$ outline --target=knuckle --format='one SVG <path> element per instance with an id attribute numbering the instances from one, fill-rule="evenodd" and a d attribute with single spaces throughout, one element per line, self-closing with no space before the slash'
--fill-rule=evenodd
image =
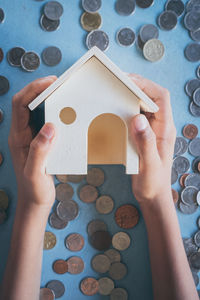
<path id="1" fill-rule="evenodd" d="M 14 109 L 17 105 L 18 107 L 19 97 L 18 93 L 17 92 L 13 97 L 12 100 L 12 106 Z"/>
<path id="2" fill-rule="evenodd" d="M 38 140 L 39 139 L 35 139 L 31 142 L 30 147 L 33 152 L 37 152 L 39 148 L 40 144 Z"/>

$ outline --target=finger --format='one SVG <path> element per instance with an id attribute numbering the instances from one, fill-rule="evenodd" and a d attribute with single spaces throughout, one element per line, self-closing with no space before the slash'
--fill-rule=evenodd
<path id="1" fill-rule="evenodd" d="M 32 175 L 39 174 L 45 174 L 45 167 L 47 158 L 50 151 L 52 147 L 54 139 L 56 134 L 56 130 L 53 124 L 51 123 L 46 123 L 42 128 L 38 134 L 31 143 L 27 160 L 25 167 L 25 170 L 26 174 Z"/>
<path id="2" fill-rule="evenodd" d="M 41 78 L 36 80 L 29 84 L 20 91 L 13 97 L 12 106 L 12 127 L 15 131 L 21 131 L 25 129 L 28 126 L 29 122 L 30 112 L 28 108 L 28 104 L 32 101 L 51 84 L 55 81 L 57 77 L 55 76 L 49 76 L 47 77 Z"/>

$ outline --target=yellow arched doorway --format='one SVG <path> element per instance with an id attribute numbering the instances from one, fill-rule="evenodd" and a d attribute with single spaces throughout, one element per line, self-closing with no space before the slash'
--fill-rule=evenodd
<path id="1" fill-rule="evenodd" d="M 126 153 L 127 133 L 127 129 L 126 125 L 122 119 L 114 114 L 106 113 L 107 114 L 102 114 L 96 117 L 91 123 L 88 130 L 88 164 L 121 164 L 126 165 Z"/>

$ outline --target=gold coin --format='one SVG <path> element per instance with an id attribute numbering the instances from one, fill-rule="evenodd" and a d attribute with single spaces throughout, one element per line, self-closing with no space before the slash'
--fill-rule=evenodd
<path id="1" fill-rule="evenodd" d="M 84 12 L 81 17 L 81 24 L 84 30 L 89 31 L 96 30 L 94 29 L 99 29 L 101 27 L 102 23 L 101 15 L 98 13 L 92 13 Z"/>
<path id="2" fill-rule="evenodd" d="M 9 200 L 7 195 L 5 191 L 4 190 L 0 190 L 0 209 L 2 209 L 6 210 L 8 207 Z"/>
<path id="3" fill-rule="evenodd" d="M 51 232 L 45 232 L 44 239 L 44 244 L 43 249 L 48 250 L 54 248 L 56 244 L 56 236 Z"/>

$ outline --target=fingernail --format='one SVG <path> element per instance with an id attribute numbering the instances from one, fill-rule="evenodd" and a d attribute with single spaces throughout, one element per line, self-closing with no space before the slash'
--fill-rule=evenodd
<path id="1" fill-rule="evenodd" d="M 51 140 L 55 133 L 55 131 L 53 127 L 54 126 L 48 125 L 50 124 L 45 124 L 41 130 L 40 133 L 44 135 L 42 136 L 45 136 L 46 139 Z"/>
<path id="2" fill-rule="evenodd" d="M 139 115 L 135 118 L 134 125 L 134 127 L 137 132 L 140 132 L 146 129 L 148 124 L 148 122 L 145 116 L 141 114 Z"/>
<path id="3" fill-rule="evenodd" d="M 54 80 L 58 78 L 54 75 L 50 75 L 45 77 L 44 76 L 43 80 L 47 80 L 52 79 Z"/>

